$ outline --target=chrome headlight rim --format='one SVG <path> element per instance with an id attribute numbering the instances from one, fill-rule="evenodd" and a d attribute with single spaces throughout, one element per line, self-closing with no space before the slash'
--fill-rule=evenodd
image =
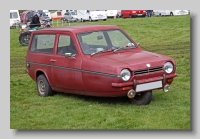
<path id="1" fill-rule="evenodd" d="M 125 68 L 126 69 L 122 69 L 120 73 L 120 76 L 122 80 L 126 82 L 127 81 L 129 81 L 131 77 L 131 73 L 130 70 Z"/>
<path id="2" fill-rule="evenodd" d="M 163 68 L 165 72 L 165 73 L 170 74 L 174 71 L 174 66 L 172 62 L 169 61 L 165 63 Z"/>

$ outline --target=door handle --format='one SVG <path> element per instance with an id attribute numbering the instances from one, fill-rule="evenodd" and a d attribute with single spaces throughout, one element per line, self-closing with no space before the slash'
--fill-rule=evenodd
<path id="1" fill-rule="evenodd" d="M 53 59 L 49 60 L 52 62 L 56 62 L 57 61 Z"/>

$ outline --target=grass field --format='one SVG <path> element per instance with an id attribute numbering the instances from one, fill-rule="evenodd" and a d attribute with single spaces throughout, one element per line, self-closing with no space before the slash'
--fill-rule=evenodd
<path id="1" fill-rule="evenodd" d="M 18 41 L 19 31 L 18 29 L 10 29 L 10 128 L 13 129 L 154 129 L 175 129 L 188 130 L 191 128 L 190 109 L 190 16 L 178 16 L 160 17 L 123 19 L 119 18 L 115 19 L 109 19 L 106 21 L 86 22 L 70 23 L 70 25 L 83 24 L 101 24 L 118 25 L 123 29 L 138 43 L 140 43 L 141 47 L 146 50 L 166 55 L 174 58 L 177 64 L 177 76 L 171 86 L 171 89 L 167 94 L 160 90 L 153 91 L 153 99 L 149 105 L 141 106 L 132 105 L 129 103 L 127 98 L 104 98 L 58 93 L 51 97 L 43 98 L 37 95 L 36 84 L 28 75 L 25 71 L 25 58 L 27 47 L 25 46 L 20 46 Z M 63 24 L 53 21 L 54 26 L 60 26 Z M 68 22 L 63 25 L 68 25 Z"/>

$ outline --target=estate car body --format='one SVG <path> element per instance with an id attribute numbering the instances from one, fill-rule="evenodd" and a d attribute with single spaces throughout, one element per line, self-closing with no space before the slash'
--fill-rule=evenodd
<path id="1" fill-rule="evenodd" d="M 39 96 L 48 96 L 53 94 L 53 91 L 85 95 L 109 97 L 113 97 L 128 96 L 132 103 L 139 105 L 150 104 L 152 97 L 152 90 L 159 89 L 164 89 L 165 92 L 169 91 L 170 85 L 173 81 L 174 77 L 176 77 L 176 65 L 174 59 L 167 56 L 154 53 L 143 50 L 128 34 L 119 27 L 114 25 L 78 25 L 74 26 L 69 26 L 49 28 L 33 31 L 30 39 L 26 56 L 26 71 L 37 84 L 38 92 Z"/>

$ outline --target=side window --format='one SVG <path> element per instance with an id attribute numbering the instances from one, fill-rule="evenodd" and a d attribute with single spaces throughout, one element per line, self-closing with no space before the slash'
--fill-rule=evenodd
<path id="1" fill-rule="evenodd" d="M 64 55 L 65 53 L 69 53 L 76 54 L 77 52 L 74 45 L 73 41 L 71 37 L 66 35 L 60 35 L 59 38 L 57 52 L 58 55 Z"/>
<path id="2" fill-rule="evenodd" d="M 39 35 L 34 35 L 32 41 L 30 49 L 31 52 L 38 52 L 51 54 L 53 53 L 53 49 L 54 45 L 55 35 L 51 34 L 43 34 L 41 35 L 37 34 Z"/>

